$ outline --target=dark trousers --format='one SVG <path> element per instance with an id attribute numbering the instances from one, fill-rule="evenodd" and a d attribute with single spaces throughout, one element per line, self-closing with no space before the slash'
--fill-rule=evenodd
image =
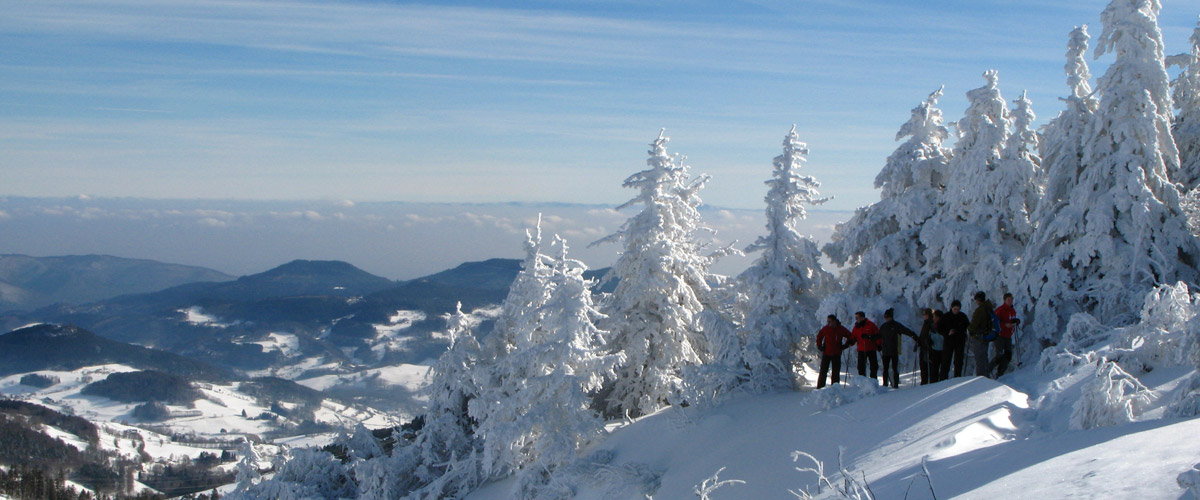
<path id="1" fill-rule="evenodd" d="M 929 374 L 928 383 L 936 383 L 944 379 L 942 375 L 943 355 L 943 351 L 939 351 L 930 349 L 928 352 L 928 358 Z"/>
<path id="2" fill-rule="evenodd" d="M 947 336 L 943 353 L 943 365 L 941 375 L 942 380 L 948 379 L 950 374 L 950 367 L 953 366 L 953 377 L 961 377 L 965 360 L 965 333 L 952 336 Z"/>
<path id="3" fill-rule="evenodd" d="M 868 360 L 869 360 L 870 370 L 870 377 L 874 379 L 878 377 L 878 369 L 879 367 L 877 355 L 877 351 L 872 350 L 870 351 L 858 351 L 858 359 L 857 363 L 858 373 L 861 376 L 866 376 Z"/>
<path id="4" fill-rule="evenodd" d="M 989 364 L 989 372 L 994 369 L 997 370 L 996 377 L 997 378 L 1004 374 L 1012 358 L 1013 352 L 1013 345 L 1011 337 L 1007 338 L 999 335 L 994 342 L 995 346 L 996 356 Z"/>
<path id="5" fill-rule="evenodd" d="M 917 358 L 917 367 L 920 368 L 920 385 L 929 384 L 930 372 L 937 372 L 936 365 L 932 365 L 932 362 L 929 358 L 929 349 L 922 349 L 919 356 Z"/>
<path id="6" fill-rule="evenodd" d="M 816 386 L 818 389 L 824 387 L 831 368 L 832 368 L 832 383 L 836 384 L 840 382 L 841 359 L 840 354 L 822 354 L 818 382 Z"/>
<path id="7" fill-rule="evenodd" d="M 882 365 L 882 373 L 883 379 L 882 384 L 886 386 L 890 383 L 892 388 L 898 388 L 899 384 L 899 371 L 898 367 L 899 363 L 899 359 L 898 355 L 888 355 L 881 355 Z"/>
<path id="8" fill-rule="evenodd" d="M 988 357 L 990 340 L 989 342 L 982 337 L 972 337 L 970 340 L 971 344 L 972 354 L 974 358 L 975 370 L 975 376 L 990 377 L 989 372 L 989 361 Z"/>

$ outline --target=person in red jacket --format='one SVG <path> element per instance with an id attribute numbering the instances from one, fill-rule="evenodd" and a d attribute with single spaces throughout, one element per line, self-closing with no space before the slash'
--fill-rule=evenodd
<path id="1" fill-rule="evenodd" d="M 825 386 L 830 367 L 832 367 L 832 384 L 838 384 L 841 367 L 841 352 L 854 343 L 853 339 L 850 333 L 840 322 L 836 316 L 831 314 L 827 318 L 827 325 L 820 330 L 817 336 L 817 346 L 822 354 L 817 389 Z"/>
<path id="2" fill-rule="evenodd" d="M 878 358 L 877 354 L 879 334 L 877 326 L 867 318 L 864 312 L 860 311 L 855 313 L 855 325 L 851 333 L 858 352 L 858 372 L 860 376 L 866 376 L 866 370 L 868 362 L 870 366 L 870 376 L 874 379 L 878 378 Z"/>
<path id="3" fill-rule="evenodd" d="M 1016 326 L 1020 321 L 1013 305 L 1014 297 L 1010 292 L 1003 295 L 1004 303 L 995 309 L 995 313 L 1000 323 L 1000 332 L 994 343 L 996 355 L 989 364 L 989 375 L 992 370 L 997 370 L 996 378 L 1000 377 L 1007 369 L 1012 357 L 1013 345 L 1012 337 Z"/>

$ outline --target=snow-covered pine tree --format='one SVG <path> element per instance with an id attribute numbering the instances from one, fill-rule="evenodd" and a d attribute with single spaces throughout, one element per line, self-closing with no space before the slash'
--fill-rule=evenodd
<path id="1" fill-rule="evenodd" d="M 1028 99 L 1023 98 L 1016 100 L 1020 126 L 1019 135 L 1010 136 L 1008 128 L 1013 121 L 997 86 L 998 76 L 995 70 L 984 72 L 986 84 L 967 93 L 969 104 L 964 116 L 956 125 L 958 136 L 949 181 L 943 197 L 943 208 L 921 231 L 921 240 L 926 247 L 926 270 L 927 290 L 921 295 L 921 303 L 931 305 L 946 304 L 956 299 L 966 302 L 978 290 L 997 295 L 1004 289 L 1010 266 L 1018 260 L 1033 229 L 1028 219 L 1038 195 L 1037 184 L 1036 134 L 1030 129 L 1033 116 Z"/>
<path id="2" fill-rule="evenodd" d="M 482 441 L 482 459 L 484 468 L 493 478 L 519 473 L 517 498 L 534 498 L 547 487 L 551 475 L 557 468 L 574 460 L 580 450 L 603 432 L 603 421 L 591 406 L 591 394 L 615 376 L 614 369 L 624 356 L 620 354 L 603 354 L 605 332 L 598 329 L 594 322 L 602 316 L 593 306 L 589 281 L 582 277 L 587 268 L 582 262 L 567 258 L 567 243 L 556 238 L 561 252 L 551 271 L 551 297 L 532 315 L 539 319 L 531 329 L 517 332 L 516 349 L 499 362 L 510 385 L 505 391 L 509 396 L 503 401 L 492 401 L 482 398 L 476 401 L 495 407 L 480 424 L 477 434 Z M 472 404 L 472 411 L 482 409 Z"/>
<path id="3" fill-rule="evenodd" d="M 648 168 L 627 177 L 622 186 L 639 190 L 639 194 L 618 209 L 640 204 L 644 207 L 615 233 L 592 244 L 620 241 L 624 249 L 609 273 L 619 282 L 600 310 L 608 317 L 601 327 L 611 332 L 610 348 L 613 353 L 625 353 L 626 361 L 618 370 L 618 378 L 608 387 L 605 412 L 610 415 L 642 415 L 666 405 L 679 392 L 682 368 L 705 361 L 708 355 L 705 339 L 698 320 L 710 290 L 710 266 L 719 254 L 703 255 L 705 245 L 696 239 L 700 231 L 712 231 L 704 225 L 697 208 L 701 201 L 697 194 L 709 177 L 690 178 L 687 167 L 678 156 L 667 155 L 666 145 L 669 139 L 661 133 L 650 145 Z"/>
<path id="4" fill-rule="evenodd" d="M 243 441 L 238 450 L 241 457 L 236 467 L 236 482 L 235 491 L 240 492 L 246 491 L 251 487 L 261 478 L 258 468 L 260 458 L 252 442 L 247 439 Z"/>
<path id="5" fill-rule="evenodd" d="M 1032 109 L 1032 102 L 1027 98 L 1026 91 L 1014 101 L 1015 107 L 1010 111 L 1012 130 L 1002 154 L 1001 165 L 995 172 L 993 199 L 999 208 L 995 214 L 998 233 L 1019 244 L 1019 248 L 1011 249 L 1018 257 L 1032 237 L 1033 230 L 1032 215 L 1045 191 L 1038 181 L 1044 177 L 1042 173 L 1042 161 L 1037 152 L 1039 145 L 1039 136 L 1032 123 L 1036 117 Z"/>
<path id="6" fill-rule="evenodd" d="M 353 433 L 342 443 L 345 447 L 348 455 L 352 460 L 358 461 L 367 460 L 385 455 L 382 447 L 371 431 L 364 426 L 361 422 L 355 426 Z"/>
<path id="7" fill-rule="evenodd" d="M 1176 187 L 1168 180 L 1168 173 L 1179 162 L 1170 130 L 1172 103 L 1164 64 L 1162 39 L 1156 22 L 1160 6 L 1157 0 L 1113 0 L 1102 14 L 1103 31 L 1096 51 L 1097 57 L 1112 52 L 1116 58 L 1098 82 L 1099 104 L 1085 131 L 1080 176 L 1056 215 L 1076 224 L 1053 224 L 1038 231 L 1054 231 L 1053 237 L 1039 236 L 1038 241 L 1054 241 L 1054 246 L 1046 253 L 1031 255 L 1026 264 L 1033 276 L 1026 278 L 1037 304 L 1032 312 L 1037 335 L 1055 340 L 1068 315 L 1081 310 L 1108 324 L 1125 324 L 1136 320 L 1146 294 L 1158 284 L 1180 280 L 1195 285 L 1200 247 L 1188 231 Z"/>
<path id="8" fill-rule="evenodd" d="M 1071 194 L 1078 184 L 1083 168 L 1083 145 L 1088 126 L 1098 108 L 1099 100 L 1093 93 L 1088 82 L 1090 74 L 1086 60 L 1089 36 L 1086 25 L 1075 28 L 1069 35 L 1065 67 L 1070 95 L 1063 99 L 1066 108 L 1045 126 L 1040 150 L 1043 163 L 1044 194 L 1035 211 L 1033 218 L 1035 230 L 1023 255 L 1018 284 L 1013 290 L 1018 304 L 1023 305 L 1028 334 L 1017 337 L 1018 352 L 1025 353 L 1028 359 L 1035 359 L 1043 344 L 1057 337 L 1060 327 L 1070 315 L 1081 311 L 1074 292 L 1069 286 L 1073 277 L 1062 259 L 1068 254 L 1068 249 L 1060 246 L 1075 239 L 1080 227 L 1084 226 L 1085 207 L 1070 204 Z"/>
<path id="9" fill-rule="evenodd" d="M 1134 322 L 1148 292 L 1161 283 L 1196 283 L 1200 248 L 1189 232 L 1180 205 L 1180 194 L 1167 176 L 1178 160 L 1170 130 L 1172 101 L 1169 92 L 1157 15 L 1161 4 L 1154 0 L 1113 0 L 1101 15 L 1104 28 L 1095 55 L 1115 53 L 1116 58 L 1098 82 L 1098 107 L 1080 137 L 1084 140 L 1078 179 L 1053 210 L 1043 210 L 1038 233 L 1027 252 L 1025 286 L 1035 304 L 1027 313 L 1033 328 L 1022 340 L 1025 352 L 1038 352 L 1041 347 L 1029 343 L 1038 338 L 1056 342 L 1069 315 L 1083 311 L 1112 326 Z"/>
<path id="10" fill-rule="evenodd" d="M 542 253 L 541 214 L 539 214 L 537 222 L 533 230 L 526 229 L 525 257 L 521 265 L 521 269 L 510 286 L 492 331 L 485 342 L 486 359 L 499 359 L 515 348 L 515 336 L 517 331 L 526 330 L 530 327 L 527 323 L 537 320 L 529 317 L 539 309 L 549 297 L 550 290 L 549 283 L 550 268 L 547 263 L 548 257 Z"/>
<path id="11" fill-rule="evenodd" d="M 858 209 L 850 220 L 838 225 L 830 242 L 821 249 L 836 265 L 850 267 L 845 277 L 846 293 L 833 294 L 822 303 L 819 315 L 834 313 L 844 318 L 861 306 L 864 299 L 875 298 L 878 306 L 903 304 L 912 307 L 920 303 L 918 298 L 926 289 L 924 278 L 926 248 L 919 238 L 921 226 L 936 213 L 948 172 L 948 165 L 953 153 L 942 144 L 948 136 L 941 112 L 935 105 L 943 90 L 938 89 L 912 111 L 911 117 L 898 131 L 896 140 L 909 138 L 892 153 L 873 184 L 882 189 L 880 202 Z"/>
<path id="12" fill-rule="evenodd" d="M 766 198 L 767 234 L 759 237 L 755 243 L 745 248 L 746 252 L 762 251 L 761 257 L 737 278 L 746 298 L 744 320 L 740 337 L 744 338 L 742 360 L 747 370 L 747 378 L 742 385 L 753 393 L 792 387 L 791 346 L 805 335 L 814 335 L 821 325 L 815 314 L 821 299 L 837 289 L 836 279 L 819 263 L 820 251 L 812 238 L 798 234 L 795 224 L 806 217 L 805 206 L 824 203 L 829 198 L 820 198 L 817 180 L 800 172 L 809 150 L 806 144 L 801 142 L 794 125 L 783 141 L 783 153 L 773 159 L 773 178 L 765 182 L 769 189 Z"/>
<path id="13" fill-rule="evenodd" d="M 1174 105 L 1178 111 L 1173 121 L 1172 131 L 1178 150 L 1180 159 L 1178 171 L 1170 172 L 1173 181 L 1182 185 L 1185 192 L 1195 189 L 1200 183 L 1200 22 L 1189 39 L 1191 46 L 1189 52 L 1167 58 L 1168 65 L 1177 66 L 1183 69 L 1170 83 Z"/>
<path id="14" fill-rule="evenodd" d="M 1082 168 L 1082 148 L 1085 130 L 1098 106 L 1098 100 L 1089 85 L 1090 73 L 1086 59 L 1089 36 L 1086 25 L 1075 28 L 1069 35 L 1066 66 L 1067 83 L 1072 93 L 1065 98 L 1060 98 L 1065 104 L 1065 108 L 1045 126 L 1039 151 L 1042 159 L 1044 195 L 1035 212 L 1034 218 L 1035 226 L 1044 227 L 1052 223 L 1055 215 L 1067 201 L 1069 193 L 1076 183 Z"/>
<path id="15" fill-rule="evenodd" d="M 451 344 L 430 370 L 429 383 L 423 390 L 429 402 L 423 417 L 424 424 L 410 445 L 394 450 L 393 455 L 397 460 L 397 473 L 407 482 L 397 489 L 411 492 L 411 498 L 460 498 L 478 486 L 485 479 L 480 472 L 478 453 L 480 444 L 474 433 L 477 425 L 468 412 L 470 401 L 478 397 L 481 391 L 472 375 L 481 355 L 481 349 L 472 332 L 475 324 L 462 310 L 459 302 L 454 313 L 446 316 L 446 332 Z"/>
<path id="16" fill-rule="evenodd" d="M 543 306 L 549 298 L 552 288 L 550 258 L 542 252 L 541 215 L 533 231 L 527 230 L 525 245 L 526 255 L 520 271 L 510 287 L 491 335 L 487 338 L 482 358 L 471 372 L 480 391 L 469 410 L 472 418 L 479 427 L 504 426 L 512 420 L 506 404 L 523 385 L 526 377 L 520 357 L 510 361 L 509 356 L 530 347 L 533 333 L 538 327 Z M 519 463 L 510 469 L 509 460 L 496 458 L 498 448 L 482 443 L 485 448 L 483 469 L 490 475 L 496 477 L 506 476 L 520 467 Z"/>

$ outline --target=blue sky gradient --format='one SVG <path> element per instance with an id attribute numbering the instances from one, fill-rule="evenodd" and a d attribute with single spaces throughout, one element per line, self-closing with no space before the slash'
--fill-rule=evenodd
<path id="1" fill-rule="evenodd" d="M 665 127 L 672 151 L 686 154 L 694 172 L 714 176 L 702 197 L 713 206 L 760 209 L 772 160 L 793 123 L 812 150 L 808 171 L 822 182 L 829 209 L 848 210 L 879 198 L 871 183 L 895 145 L 894 133 L 928 92 L 946 85 L 941 107 L 952 122 L 966 109 L 965 92 L 983 84 L 982 71 L 999 69 L 1001 89 L 1010 101 L 1027 89 L 1041 124 L 1057 114 L 1066 88 L 1063 67 L 1067 33 L 1076 25 L 1089 24 L 1094 38 L 1105 1 L 846 2 L 836 1 L 630 2 L 443 2 L 435 5 L 390 1 L 97 0 L 85 1 L 0 2 L 0 195 L 287 200 L 309 199 L 424 202 L 559 202 L 619 205 L 633 194 L 619 187 L 623 178 L 644 166 L 647 144 Z M 1160 20 L 1169 54 L 1183 52 L 1200 10 L 1200 0 L 1165 2 Z M 1091 63 L 1094 76 L 1101 75 L 1111 55 Z"/>

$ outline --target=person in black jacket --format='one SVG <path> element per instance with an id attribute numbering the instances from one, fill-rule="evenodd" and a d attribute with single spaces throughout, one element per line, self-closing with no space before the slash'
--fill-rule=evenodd
<path id="1" fill-rule="evenodd" d="M 943 352 L 944 364 L 943 379 L 949 378 L 948 368 L 952 362 L 954 370 L 953 377 L 961 377 L 965 360 L 965 352 L 967 332 L 970 322 L 968 316 L 961 311 L 961 302 L 955 299 L 951 304 L 951 311 L 942 318 L 946 323 L 946 347 Z"/>
<path id="2" fill-rule="evenodd" d="M 894 309 L 888 309 L 883 313 L 884 323 L 879 327 L 878 331 L 883 371 L 883 385 L 886 386 L 890 383 L 893 388 L 899 388 L 899 371 L 898 366 L 900 347 L 900 336 L 905 335 L 917 341 L 917 335 L 911 330 L 900 323 L 894 320 Z"/>
<path id="3" fill-rule="evenodd" d="M 936 372 L 939 366 L 934 363 L 931 357 L 932 343 L 932 335 L 935 329 L 932 309 L 927 308 L 922 310 L 922 315 L 923 323 L 915 345 L 913 351 L 919 351 L 918 359 L 918 363 L 920 375 L 920 385 L 925 385 L 931 382 L 931 378 L 936 379 Z"/>

